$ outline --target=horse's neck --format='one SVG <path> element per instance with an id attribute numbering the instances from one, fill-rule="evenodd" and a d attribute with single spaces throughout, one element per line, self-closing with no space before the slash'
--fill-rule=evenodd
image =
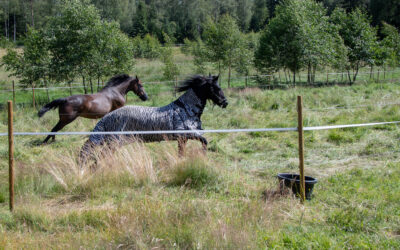
<path id="1" fill-rule="evenodd" d="M 129 85 L 128 81 L 127 83 L 120 84 L 116 86 L 104 88 L 101 92 L 116 92 L 123 96 L 123 97 L 127 94 L 129 86 Z"/>
<path id="2" fill-rule="evenodd" d="M 186 110 L 187 111 L 199 117 L 201 116 L 205 107 L 206 101 L 199 98 L 192 89 L 190 89 L 180 97 L 178 99 L 184 106 Z"/>

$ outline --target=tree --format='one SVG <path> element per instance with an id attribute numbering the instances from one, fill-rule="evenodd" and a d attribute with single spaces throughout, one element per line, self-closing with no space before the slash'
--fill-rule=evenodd
<path id="1" fill-rule="evenodd" d="M 342 53 L 343 45 L 336 28 L 330 23 L 326 14 L 326 9 L 321 5 L 312 0 L 287 0 L 276 8 L 275 16 L 270 21 L 260 38 L 260 45 L 255 54 L 255 64 L 259 71 L 264 72 L 273 72 L 282 69 L 289 69 L 293 74 L 293 82 L 296 83 L 296 72 L 303 68 L 307 68 L 308 72 L 308 83 L 314 83 L 316 67 L 323 65 L 333 64 L 340 58 L 346 56 Z"/>
<path id="2" fill-rule="evenodd" d="M 174 61 L 173 57 L 173 53 L 172 49 L 173 41 L 168 35 L 164 33 L 164 40 L 166 41 L 165 45 L 162 49 L 161 53 L 162 57 L 162 60 L 165 66 L 164 67 L 163 71 L 164 79 L 169 80 L 175 80 L 176 78 L 179 74 L 179 70 L 177 65 Z"/>
<path id="3" fill-rule="evenodd" d="M 396 27 L 386 23 L 383 23 L 382 33 L 384 37 L 382 41 L 382 46 L 386 47 L 387 55 L 387 64 L 392 67 L 396 67 L 400 65 L 400 34 Z"/>
<path id="4" fill-rule="evenodd" d="M 240 31 L 238 26 L 233 18 L 228 15 L 224 15 L 216 24 L 210 20 L 205 27 L 204 34 L 205 56 L 202 56 L 202 59 L 207 59 L 212 62 L 216 63 L 220 74 L 223 68 L 228 68 L 228 87 L 230 87 L 230 81 L 232 68 L 241 61 L 244 62 L 242 57 L 248 55 L 245 50 L 248 48 L 246 42 L 244 35 Z"/>
<path id="5" fill-rule="evenodd" d="M 137 7 L 135 15 L 133 19 L 132 37 L 133 36 L 143 36 L 148 33 L 147 25 L 148 17 L 148 8 L 144 1 L 140 0 Z"/>
<path id="6" fill-rule="evenodd" d="M 349 63 L 347 67 L 349 81 L 353 83 L 356 79 L 360 68 L 366 65 L 374 65 L 375 50 L 377 41 L 377 32 L 375 28 L 370 25 L 370 21 L 367 15 L 359 9 L 356 9 L 347 15 L 343 9 L 336 9 L 332 14 L 331 19 L 333 23 L 337 25 L 339 33 L 343 40 L 348 52 L 348 61 Z M 349 74 L 351 69 L 353 72 L 353 77 Z"/>
<path id="7" fill-rule="evenodd" d="M 250 30 L 257 32 L 263 29 L 267 23 L 268 22 L 269 14 L 268 8 L 265 0 L 255 0 L 255 2 L 253 8 L 253 14 L 251 18 L 250 25 Z"/>
<path id="8" fill-rule="evenodd" d="M 42 80 L 46 83 L 48 80 L 57 81 L 66 81 L 70 82 L 78 76 L 82 77 L 85 86 L 85 78 L 89 80 L 91 89 L 93 93 L 92 80 L 118 73 L 128 71 L 133 65 L 133 51 L 132 44 L 128 37 L 120 31 L 118 23 L 112 22 L 102 21 L 96 8 L 86 0 L 63 0 L 58 8 L 58 15 L 51 18 L 43 30 L 39 31 L 33 29 L 29 29 L 25 41 L 25 46 L 21 55 L 10 49 L 4 60 L 7 70 L 12 71 L 12 74 L 17 76 L 24 82 L 30 84 Z M 85 93 L 87 92 L 86 86 Z"/>
<path id="9" fill-rule="evenodd" d="M 120 32 L 119 25 L 115 22 L 102 21 L 98 10 L 86 0 L 74 0 L 68 1 L 64 0 L 57 10 L 59 14 L 51 18 L 46 29 L 46 33 L 49 38 L 49 47 L 52 57 L 51 67 L 54 80 L 62 80 L 71 81 L 77 76 L 82 77 L 84 86 L 87 78 L 89 81 L 92 92 L 93 90 L 92 79 L 95 78 L 99 79 L 103 76 L 107 76 L 118 71 L 120 72 L 129 69 L 133 63 L 133 51 L 132 46 L 127 37 Z M 85 86 L 85 93 L 87 92 Z"/>

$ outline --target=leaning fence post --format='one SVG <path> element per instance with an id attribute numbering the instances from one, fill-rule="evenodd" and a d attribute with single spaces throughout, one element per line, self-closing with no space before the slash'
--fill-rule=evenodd
<path id="1" fill-rule="evenodd" d="M 9 150 L 9 205 L 10 211 L 13 211 L 14 207 L 14 150 L 13 129 L 13 103 L 12 101 L 8 101 L 8 130 Z"/>
<path id="2" fill-rule="evenodd" d="M 302 96 L 298 96 L 297 99 L 298 122 L 298 130 L 299 138 L 298 136 L 299 148 L 299 162 L 300 182 L 300 194 L 302 203 L 304 202 L 305 198 L 305 186 L 304 165 L 304 140 L 303 119 L 303 105 Z"/>

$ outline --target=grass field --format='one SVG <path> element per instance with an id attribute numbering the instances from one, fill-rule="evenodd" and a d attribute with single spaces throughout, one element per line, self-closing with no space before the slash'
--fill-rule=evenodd
<path id="1" fill-rule="evenodd" d="M 293 132 L 205 134 L 210 143 L 207 155 L 202 155 L 198 141 L 189 143 L 186 157 L 178 158 L 176 142 L 149 143 L 144 145 L 137 143 L 124 147 L 101 162 L 97 171 L 81 170 L 76 163 L 77 155 L 86 138 L 78 136 L 57 136 L 57 141 L 48 145 L 38 146 L 43 137 L 15 136 L 16 178 L 16 202 L 13 214 L 8 211 L 8 145 L 5 137 L 0 137 L 0 249 L 41 248 L 105 248 L 143 249 L 154 248 L 199 249 L 222 248 L 245 249 L 278 248 L 302 249 L 307 248 L 400 249 L 400 127 L 396 125 L 307 132 L 305 133 L 306 174 L 318 178 L 319 182 L 315 187 L 313 199 L 302 205 L 298 199 L 290 195 L 277 195 L 277 172 L 298 172 L 297 134 Z M 304 96 L 304 126 L 312 126 L 400 120 L 400 86 L 398 82 L 365 82 L 343 87 L 335 86 L 316 88 L 297 87 L 285 90 L 265 90 L 257 88 L 224 90 L 230 104 L 226 110 L 208 105 L 202 118 L 204 129 L 283 127 L 297 127 L 296 95 Z M 18 106 L 15 111 L 15 131 L 49 131 L 57 121 L 57 111 L 51 111 L 39 120 L 34 108 Z M 129 104 L 161 106 L 174 100 L 174 93 L 156 90 L 149 93 L 150 101 L 140 102 L 137 97 L 129 96 Z M 90 131 L 97 121 L 79 118 L 62 131 Z M 7 132 L 7 113 L 0 111 L 0 132 Z"/>

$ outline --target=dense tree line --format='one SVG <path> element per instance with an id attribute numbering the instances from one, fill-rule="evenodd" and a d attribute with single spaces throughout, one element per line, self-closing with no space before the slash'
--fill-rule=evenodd
<path id="1" fill-rule="evenodd" d="M 283 0 L 90 0 L 99 10 L 102 18 L 109 21 L 113 20 L 119 23 L 122 30 L 131 36 L 144 35 L 149 33 L 156 37 L 163 42 L 163 32 L 180 44 L 186 38 L 193 40 L 202 36 L 205 26 L 210 18 L 214 23 L 227 14 L 235 19 L 241 32 L 259 31 L 263 29 L 270 19 L 275 16 L 276 8 Z M 61 0 L 0 0 L 0 32 L 1 36 L 13 41 L 18 39 L 28 32 L 29 26 L 39 29 L 44 27 L 49 18 L 57 14 L 57 5 Z M 358 8 L 366 12 L 372 19 L 372 24 L 382 26 L 382 21 L 400 28 L 400 0 L 319 0 L 327 9 L 329 15 L 338 7 L 348 12 Z"/>
<path id="2" fill-rule="evenodd" d="M 204 74 L 214 71 L 228 71 L 228 87 L 233 70 L 247 76 L 252 68 L 261 73 L 285 72 L 285 78 L 295 83 L 299 72 L 304 71 L 308 72 L 307 83 L 314 83 L 316 71 L 334 69 L 347 72 L 347 79 L 349 83 L 355 82 L 359 71 L 363 66 L 378 67 L 398 67 L 400 63 L 400 34 L 396 27 L 385 22 L 381 24 L 380 35 L 370 16 L 360 8 L 351 9 L 352 6 L 329 8 L 321 2 L 313 0 L 291 0 L 259 2 L 254 9 L 257 17 L 251 17 L 247 7 L 241 6 L 240 10 L 249 14 L 248 19 L 239 19 L 228 12 L 221 15 L 221 10 L 237 9 L 236 1 L 214 1 L 219 4 L 218 12 L 209 11 L 214 16 L 209 18 L 199 27 L 198 34 L 189 39 L 190 29 L 181 38 L 184 43 L 183 52 L 192 55 L 198 72 Z M 135 38 L 129 38 L 118 22 L 111 18 L 100 17 L 104 13 L 88 0 L 58 0 L 53 15 L 46 20 L 41 28 L 28 26 L 22 54 L 11 48 L 1 62 L 14 75 L 27 85 L 40 84 L 46 85 L 48 81 L 59 82 L 64 81 L 68 82 L 81 77 L 84 85 L 89 82 L 90 89 L 93 93 L 93 81 L 115 74 L 132 70 L 133 58 L 160 58 L 164 64 L 164 78 L 173 80 L 179 73 L 179 69 L 173 59 L 172 46 L 177 40 L 177 33 L 169 33 L 181 25 L 160 28 L 160 34 L 151 35 L 151 27 L 160 25 L 157 20 L 159 13 L 153 13 L 148 6 L 157 2 L 139 0 L 136 14 L 142 13 L 138 19 L 132 19 L 131 33 Z M 175 17 L 185 23 L 191 21 L 180 19 L 185 13 L 181 13 Z M 189 1 L 180 1 L 178 5 L 194 3 Z M 115 15 L 112 9 L 108 9 L 107 15 Z M 125 18 L 121 11 L 119 18 Z M 253 27 L 256 32 L 248 32 Z M 155 18 L 146 19 L 149 15 Z M 178 12 L 180 6 L 175 7 Z M 161 25 L 170 24 L 166 22 Z"/>

